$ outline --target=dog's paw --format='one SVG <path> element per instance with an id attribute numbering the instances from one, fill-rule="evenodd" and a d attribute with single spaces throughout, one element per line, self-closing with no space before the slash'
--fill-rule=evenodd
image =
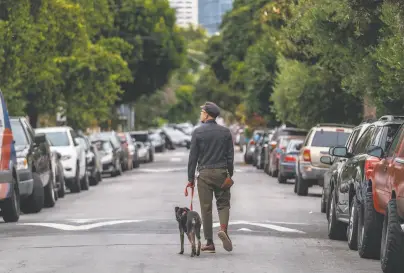
<path id="1" fill-rule="evenodd" d="M 181 255 L 185 252 L 183 250 L 181 251 L 177 254 L 181 254 Z"/>

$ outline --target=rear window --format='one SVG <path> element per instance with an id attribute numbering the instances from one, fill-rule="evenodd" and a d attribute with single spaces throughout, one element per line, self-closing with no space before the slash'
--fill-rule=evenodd
<path id="1" fill-rule="evenodd" d="M 325 147 L 344 146 L 350 134 L 350 132 L 345 132 L 325 131 L 316 131 L 311 144 L 312 147 Z"/>
<path id="2" fill-rule="evenodd" d="M 285 136 L 306 136 L 308 132 L 307 131 L 291 130 L 282 130 L 279 135 L 283 136 L 287 135 Z"/>
<path id="3" fill-rule="evenodd" d="M 69 138 L 67 132 L 45 132 L 46 136 L 50 142 L 52 146 L 56 146 L 60 147 L 65 146 L 70 146 L 70 143 Z"/>
<path id="4" fill-rule="evenodd" d="M 134 138 L 135 140 L 140 142 L 144 142 L 148 141 L 148 134 L 131 134 L 132 139 Z"/>

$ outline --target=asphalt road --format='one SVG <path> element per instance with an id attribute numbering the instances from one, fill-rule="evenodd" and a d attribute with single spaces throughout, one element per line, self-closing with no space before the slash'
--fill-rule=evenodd
<path id="1" fill-rule="evenodd" d="M 346 242 L 327 240 L 327 226 L 324 214 L 320 214 L 320 188 L 311 188 L 309 197 L 298 197 L 293 192 L 293 184 L 280 185 L 276 180 L 250 166 L 243 165 L 241 153 L 237 154 L 235 180 L 235 185 L 232 190 L 232 200 L 230 232 L 235 249 L 230 254 L 221 248 L 220 240 L 216 240 L 216 254 L 206 254 L 193 258 L 189 257 L 190 247 L 186 244 L 185 255 L 179 255 L 179 234 L 174 215 L 174 206 L 189 206 L 189 200 L 183 194 L 186 182 L 187 150 L 180 150 L 156 155 L 156 162 L 143 165 L 138 169 L 116 178 L 105 178 L 99 185 L 79 194 L 69 194 L 51 209 L 46 209 L 37 214 L 23 215 L 17 224 L 0 224 L 0 272 L 82 273 L 89 272 L 105 273 L 200 272 L 228 273 L 232 272 L 309 273 L 318 272 L 331 273 L 380 273 L 380 261 L 360 259 L 357 252 L 349 251 Z M 196 195 L 194 209 L 199 211 L 199 202 Z M 214 219 L 217 224 L 218 218 L 215 210 Z"/>

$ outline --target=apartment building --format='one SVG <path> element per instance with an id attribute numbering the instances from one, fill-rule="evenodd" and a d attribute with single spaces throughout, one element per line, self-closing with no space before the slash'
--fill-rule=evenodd
<path id="1" fill-rule="evenodd" d="M 170 4 L 170 6 L 176 10 L 177 25 L 181 26 L 182 27 L 186 27 L 190 25 L 190 24 L 196 26 L 198 23 L 198 0 L 169 0 Z"/>
<path id="2" fill-rule="evenodd" d="M 198 7 L 198 24 L 205 28 L 210 35 L 214 35 L 215 33 L 219 32 L 220 25 L 222 21 L 222 16 L 228 11 L 232 9 L 233 4 L 233 0 L 199 0 Z"/>

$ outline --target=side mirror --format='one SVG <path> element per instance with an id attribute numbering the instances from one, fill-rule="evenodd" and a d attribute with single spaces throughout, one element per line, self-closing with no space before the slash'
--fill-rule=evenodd
<path id="1" fill-rule="evenodd" d="M 56 152 L 57 159 L 60 160 L 61 160 L 62 156 L 59 152 Z"/>
<path id="2" fill-rule="evenodd" d="M 296 145 L 295 148 L 297 151 L 300 151 L 303 145 L 303 143 L 300 143 Z"/>
<path id="3" fill-rule="evenodd" d="M 320 162 L 324 164 L 331 165 L 332 163 L 331 157 L 329 156 L 323 156 L 320 158 Z"/>
<path id="4" fill-rule="evenodd" d="M 74 142 L 75 146 L 79 146 L 80 144 L 80 142 L 78 137 L 76 137 L 75 139 L 74 137 Z"/>
<path id="5" fill-rule="evenodd" d="M 333 155 L 334 147 L 330 147 L 328 154 L 331 155 Z"/>
<path id="6" fill-rule="evenodd" d="M 348 152 L 346 147 L 335 147 L 332 152 L 333 157 L 334 156 L 341 157 L 346 157 L 348 156 Z"/>
<path id="7" fill-rule="evenodd" d="M 275 149 L 277 145 L 277 142 L 275 141 L 271 141 L 270 143 L 270 147 L 273 149 Z"/>
<path id="8" fill-rule="evenodd" d="M 370 146 L 367 150 L 366 152 L 367 154 L 375 157 L 380 158 L 384 157 L 384 152 L 382 148 L 378 146 Z"/>
<path id="9" fill-rule="evenodd" d="M 46 143 L 47 142 L 46 135 L 43 133 L 37 133 L 36 135 L 35 133 L 34 141 L 36 146 L 38 146 L 43 143 Z"/>

